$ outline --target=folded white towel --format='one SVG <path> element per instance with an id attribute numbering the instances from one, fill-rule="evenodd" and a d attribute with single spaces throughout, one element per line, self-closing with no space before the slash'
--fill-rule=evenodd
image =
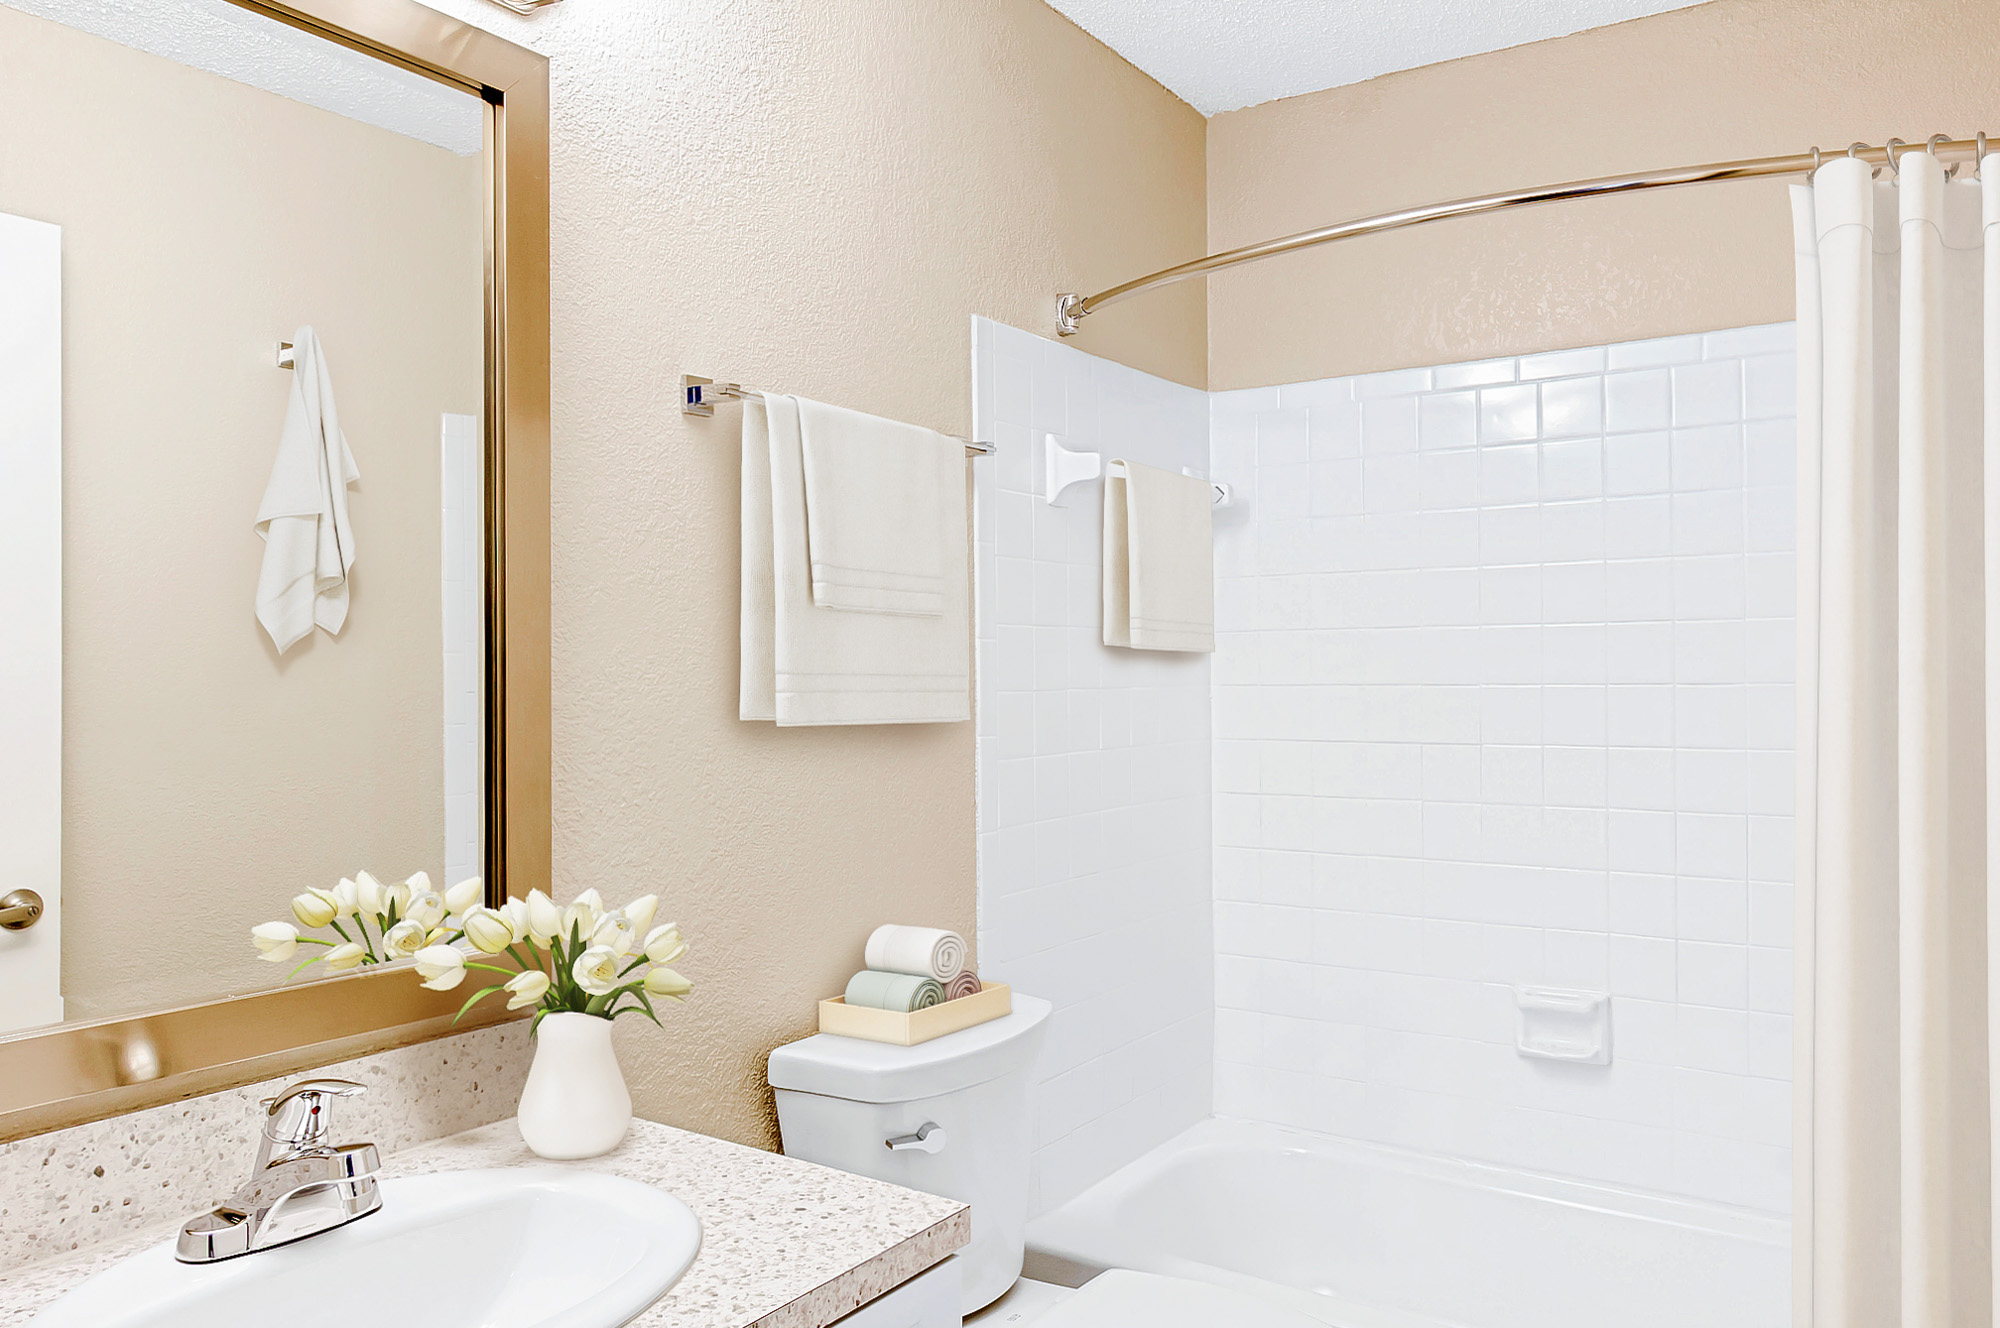
<path id="1" fill-rule="evenodd" d="M 348 608 L 348 576 L 355 562 L 354 537 L 348 519 L 346 491 L 360 476 L 340 427 L 325 355 L 312 326 L 302 326 L 293 335 L 295 363 L 285 421 L 271 475 L 257 514 L 256 529 L 266 542 L 256 594 L 256 614 L 281 654 L 312 631 L 315 625 L 336 636 L 343 627 Z"/>
<path id="2" fill-rule="evenodd" d="M 890 924 L 878 927 L 870 936 L 865 946 L 865 967 L 872 971 L 900 973 L 930 978 L 941 983 L 952 982 L 965 968 L 965 943 L 959 934 L 947 930 Z"/>
<path id="3" fill-rule="evenodd" d="M 1214 585 L 1211 487 L 1207 481 L 1115 458 L 1105 468 L 1103 537 L 1103 642 L 1108 645 L 1151 650 L 1205 652 L 1214 650 Z"/>
<path id="4" fill-rule="evenodd" d="M 941 485 L 936 542 L 940 553 L 943 612 L 937 617 L 850 611 L 817 606 L 813 600 L 800 413 L 796 398 L 767 393 L 763 423 L 768 431 L 771 531 L 772 675 L 770 712 L 780 726 L 953 722 L 970 719 L 969 543 L 963 463 L 957 467 L 955 481 Z M 745 718 L 763 718 L 760 567 L 746 555 L 742 606 L 746 616 L 739 710 Z M 753 497 L 745 495 L 745 544 L 762 536 L 753 526 L 762 519 Z M 753 447 L 758 421 L 754 412 L 745 412 L 745 448 Z M 755 485 L 758 476 L 746 465 L 746 480 Z"/>
<path id="5" fill-rule="evenodd" d="M 744 401 L 741 449 L 741 547 L 739 717 L 746 721 L 775 721 L 777 717 L 775 691 L 775 587 L 773 567 L 773 530 L 770 441 L 767 406 L 761 395 Z"/>
<path id="6" fill-rule="evenodd" d="M 932 430 L 796 397 L 798 403 L 813 601 L 819 608 L 938 617 L 944 613 L 945 532 L 943 518 L 946 484 L 964 489 L 962 445 Z"/>

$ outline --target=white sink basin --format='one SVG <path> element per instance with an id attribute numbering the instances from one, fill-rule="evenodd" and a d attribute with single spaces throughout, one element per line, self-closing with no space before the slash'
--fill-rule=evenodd
<path id="1" fill-rule="evenodd" d="M 690 1266 L 701 1244 L 700 1222 L 685 1204 L 663 1191 L 623 1178 L 553 1167 L 472 1171 L 382 1180 L 382 1209 L 345 1226 L 277 1248 L 199 1267 L 175 1261 L 172 1241 L 143 1252 L 88 1280 L 29 1322 L 29 1328 L 216 1328 L 283 1323 L 289 1328 L 367 1328 L 371 1325 L 422 1323 L 426 1328 L 620 1328 L 664 1295 Z"/>

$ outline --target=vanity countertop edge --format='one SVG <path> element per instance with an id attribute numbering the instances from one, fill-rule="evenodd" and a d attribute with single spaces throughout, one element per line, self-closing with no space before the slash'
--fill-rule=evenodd
<path id="1" fill-rule="evenodd" d="M 549 1162 L 532 1155 L 511 1118 L 409 1148 L 384 1160 L 383 1178 L 491 1167 L 568 1167 L 619 1175 L 664 1189 L 687 1203 L 703 1223 L 702 1250 L 682 1280 L 629 1328 L 822 1328 L 935 1265 L 970 1242 L 970 1208 L 952 1200 L 657 1123 L 635 1119 L 622 1146 L 601 1157 L 575 1162 Z M 0 1275 L 0 1328 L 13 1328 L 98 1271 L 174 1235 L 172 1228 L 155 1229 Z"/>

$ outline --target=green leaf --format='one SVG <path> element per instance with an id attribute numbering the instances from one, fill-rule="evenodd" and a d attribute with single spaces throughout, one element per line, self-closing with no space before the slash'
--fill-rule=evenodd
<path id="1" fill-rule="evenodd" d="M 664 1027 L 657 1015 L 647 993 L 644 989 L 643 984 L 636 984 L 633 994 L 643 1007 L 646 1014 L 658 1027 Z"/>
<path id="2" fill-rule="evenodd" d="M 452 1020 L 454 1026 L 478 1001 L 494 993 L 505 989 L 505 984 L 494 984 L 475 993 L 466 1000 Z"/>

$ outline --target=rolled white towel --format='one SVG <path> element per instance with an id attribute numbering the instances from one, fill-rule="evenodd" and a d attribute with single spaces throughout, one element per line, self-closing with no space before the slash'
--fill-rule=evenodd
<path id="1" fill-rule="evenodd" d="M 901 973 L 925 977 L 943 983 L 951 982 L 965 967 L 966 948 L 963 938 L 956 933 L 939 929 L 883 924 L 870 935 L 865 950 L 865 965 L 870 970 Z"/>

